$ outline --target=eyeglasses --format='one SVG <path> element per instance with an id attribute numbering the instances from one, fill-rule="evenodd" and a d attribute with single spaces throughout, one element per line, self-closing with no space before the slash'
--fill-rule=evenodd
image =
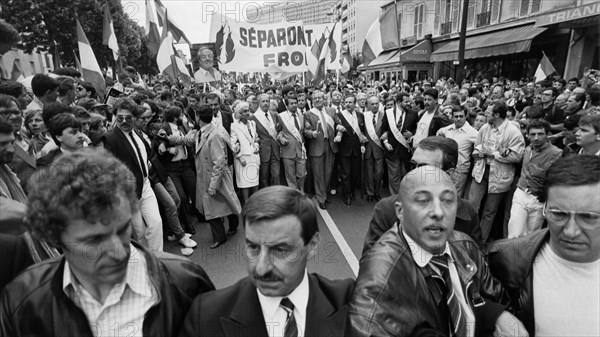
<path id="1" fill-rule="evenodd" d="M 543 211 L 543 214 L 548 220 L 556 225 L 560 226 L 564 226 L 573 216 L 575 221 L 582 229 L 589 230 L 596 230 L 600 229 L 600 213 L 596 212 L 586 212 L 568 211 L 556 209 L 547 208 L 545 204 Z"/>
<path id="2" fill-rule="evenodd" d="M 117 121 L 121 122 L 126 121 L 131 122 L 133 120 L 133 116 L 129 115 L 127 116 L 117 115 L 116 117 Z"/>

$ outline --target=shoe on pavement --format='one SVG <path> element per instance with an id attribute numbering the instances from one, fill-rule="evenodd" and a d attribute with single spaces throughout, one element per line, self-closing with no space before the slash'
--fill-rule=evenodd
<path id="1" fill-rule="evenodd" d="M 337 192 L 336 189 L 331 189 L 330 194 L 332 195 L 336 195 Z"/>
<path id="2" fill-rule="evenodd" d="M 227 241 L 222 241 L 220 242 L 215 242 L 210 246 L 208 247 L 211 249 L 215 249 L 217 248 L 226 242 Z"/>
<path id="3" fill-rule="evenodd" d="M 232 229 L 228 230 L 226 234 L 227 236 L 231 236 L 237 233 L 237 229 L 231 230 Z"/>
<path id="4" fill-rule="evenodd" d="M 179 240 L 180 245 L 181 244 L 187 248 L 193 248 L 197 246 L 197 243 L 193 240 L 190 238 L 186 236 L 185 236 Z"/>
<path id="5" fill-rule="evenodd" d="M 327 208 L 326 203 L 319 203 L 319 208 L 323 210 L 326 210 Z"/>
<path id="6" fill-rule="evenodd" d="M 176 241 L 178 240 L 176 235 L 172 234 L 174 235 L 169 235 L 167 236 L 167 240 L 170 242 Z M 186 237 L 190 238 L 191 236 L 191 234 L 187 233 L 185 233 L 184 237 Z"/>

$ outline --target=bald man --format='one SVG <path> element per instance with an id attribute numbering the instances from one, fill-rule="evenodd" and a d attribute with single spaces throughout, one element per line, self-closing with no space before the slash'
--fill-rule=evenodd
<path id="1" fill-rule="evenodd" d="M 398 223 L 382 236 L 372 249 L 361 259 L 359 274 L 349 307 L 350 336 L 466 336 L 470 337 L 492 334 L 503 336 L 527 336 L 527 332 L 520 321 L 505 310 L 506 295 L 500 284 L 492 278 L 476 243 L 465 234 L 453 230 L 457 208 L 458 196 L 450 175 L 438 167 L 426 165 L 409 172 L 401 181 L 399 198 L 395 205 Z"/>

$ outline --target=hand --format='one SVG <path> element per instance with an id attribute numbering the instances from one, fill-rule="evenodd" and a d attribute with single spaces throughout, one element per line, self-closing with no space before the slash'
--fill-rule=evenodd
<path id="1" fill-rule="evenodd" d="M 403 133 L 403 137 L 407 139 L 413 136 L 413 135 L 410 131 L 406 131 Z"/>
<path id="2" fill-rule="evenodd" d="M 174 155 L 178 154 L 177 153 L 177 149 L 173 147 L 172 147 L 168 149 L 169 154 Z"/>
<path id="3" fill-rule="evenodd" d="M 386 139 L 386 141 L 384 141 L 384 145 L 387 150 L 389 151 L 393 151 L 393 147 L 389 143 Z"/>
<path id="4" fill-rule="evenodd" d="M 160 137 L 167 137 L 167 134 L 165 130 L 164 129 L 160 129 L 157 134 Z"/>
<path id="5" fill-rule="evenodd" d="M 346 130 L 344 126 L 340 125 L 339 124 L 336 128 L 336 131 L 341 132 L 346 132 Z"/>
<path id="6" fill-rule="evenodd" d="M 367 151 L 366 150 L 365 146 L 361 146 L 361 154 L 363 154 Z"/>
<path id="7" fill-rule="evenodd" d="M 308 130 L 312 129 L 311 124 L 307 121 L 305 121 L 304 126 L 304 128 Z"/>
<path id="8" fill-rule="evenodd" d="M 242 166 L 246 166 L 247 162 L 246 164 L 246 160 L 242 159 L 240 159 L 240 162 Z"/>
<path id="9" fill-rule="evenodd" d="M 511 150 L 508 148 L 503 148 L 505 149 L 501 149 L 499 152 L 502 157 L 505 157 L 509 155 L 507 154 L 509 154 Z"/>
<path id="10" fill-rule="evenodd" d="M 334 142 L 337 143 L 341 142 L 341 136 L 337 135 L 339 136 L 337 136 L 334 138 Z"/>
<path id="11" fill-rule="evenodd" d="M 158 152 L 160 155 L 165 154 L 163 153 L 167 151 L 167 150 L 165 145 L 163 144 L 165 143 L 161 143 L 158 147 Z"/>
<path id="12" fill-rule="evenodd" d="M 522 322 L 517 318 L 508 312 L 507 311 L 503 311 L 498 318 L 495 325 L 495 330 L 493 334 L 494 337 L 529 337 L 528 333 Z"/>
<path id="13" fill-rule="evenodd" d="M 214 189 L 210 188 L 208 190 L 208 194 L 212 196 L 213 196 L 217 193 L 216 192 Z"/>

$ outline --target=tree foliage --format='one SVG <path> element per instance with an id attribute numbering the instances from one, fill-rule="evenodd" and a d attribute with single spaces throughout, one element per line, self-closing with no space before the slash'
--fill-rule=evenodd
<path id="1" fill-rule="evenodd" d="M 52 52 L 56 46 L 61 62 L 65 66 L 74 66 L 74 55 L 78 53 L 76 26 L 75 18 L 78 18 L 95 54 L 101 68 L 115 65 L 109 48 L 102 44 L 103 24 L 103 7 L 108 2 L 123 64 L 135 65 L 138 70 L 147 73 L 155 73 L 157 69 L 153 58 L 149 55 L 143 43 L 144 35 L 143 29 L 125 13 L 120 0 L 99 1 L 95 0 L 0 0 L 3 18 L 21 32 L 22 40 L 20 47 L 27 52 L 31 52 L 35 49 Z"/>

